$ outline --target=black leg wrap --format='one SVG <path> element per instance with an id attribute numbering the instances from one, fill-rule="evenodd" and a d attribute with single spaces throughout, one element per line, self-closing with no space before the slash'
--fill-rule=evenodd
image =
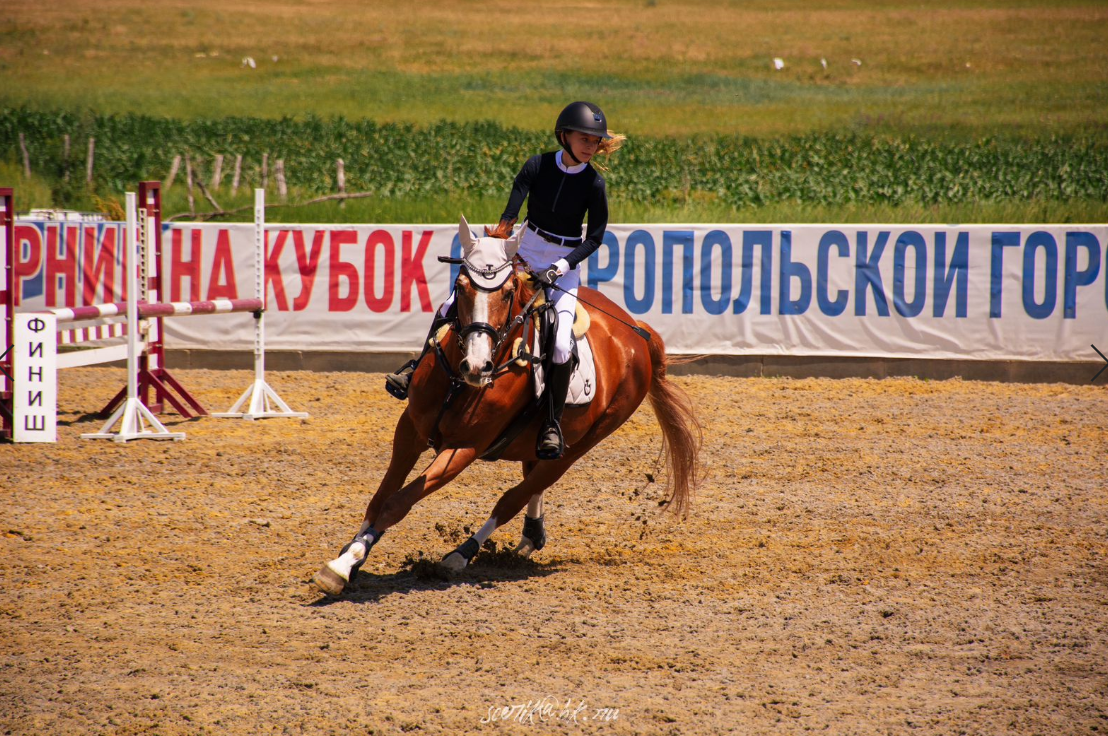
<path id="1" fill-rule="evenodd" d="M 466 559 L 467 563 L 471 562 L 480 549 L 480 544 L 473 535 L 465 542 L 454 550 L 454 551 Z"/>
<path id="2" fill-rule="evenodd" d="M 523 536 L 527 539 L 531 541 L 535 551 L 541 550 L 545 545 L 547 540 L 544 523 L 544 516 L 533 518 L 525 516 L 523 531 Z"/>
<path id="3" fill-rule="evenodd" d="M 344 546 L 340 552 L 340 556 L 346 553 L 354 543 L 361 542 L 366 548 L 364 557 L 353 565 L 350 571 L 350 580 L 354 577 L 360 568 L 368 558 L 369 553 L 376 542 L 380 539 L 384 532 L 375 531 L 372 527 L 364 532 L 354 537 L 351 542 Z"/>

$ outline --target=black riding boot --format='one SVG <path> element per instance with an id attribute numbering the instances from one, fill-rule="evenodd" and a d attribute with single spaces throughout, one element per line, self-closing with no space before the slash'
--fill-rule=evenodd
<path id="1" fill-rule="evenodd" d="M 548 422 L 540 432 L 536 452 L 539 459 L 546 460 L 553 460 L 561 458 L 564 452 L 564 443 L 560 423 L 566 400 L 574 363 L 572 359 L 560 364 L 552 364 L 549 369 L 547 380 L 547 394 L 550 405 Z"/>
<path id="2" fill-rule="evenodd" d="M 454 305 L 452 305 L 445 318 L 436 312 L 427 336 L 424 341 L 422 350 L 419 356 L 413 360 L 410 360 L 394 373 L 386 374 L 386 389 L 390 395 L 400 400 L 405 400 L 408 395 L 408 389 L 412 375 L 425 355 L 430 349 L 431 340 L 442 326 L 453 321 Z"/>

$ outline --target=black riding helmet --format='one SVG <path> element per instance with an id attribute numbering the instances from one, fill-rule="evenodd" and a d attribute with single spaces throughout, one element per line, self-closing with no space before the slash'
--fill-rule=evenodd
<path id="1" fill-rule="evenodd" d="M 565 107 L 558 117 L 555 127 L 555 136 L 559 143 L 574 162 L 580 163 L 564 140 L 562 134 L 566 131 L 576 131 L 590 135 L 598 136 L 603 139 L 610 139 L 608 132 L 606 118 L 600 107 L 592 103 L 583 101 L 576 101 Z"/>

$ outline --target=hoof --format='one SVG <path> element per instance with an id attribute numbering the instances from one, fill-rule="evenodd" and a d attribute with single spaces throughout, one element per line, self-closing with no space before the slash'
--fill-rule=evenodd
<path id="1" fill-rule="evenodd" d="M 445 557 L 440 564 L 443 569 L 450 573 L 455 574 L 462 572 L 468 564 L 469 561 L 461 554 L 457 552 L 452 552 Z"/>
<path id="2" fill-rule="evenodd" d="M 535 548 L 534 544 L 530 539 L 524 538 L 521 541 L 513 551 L 516 554 L 528 559 L 534 552 Z"/>
<path id="3" fill-rule="evenodd" d="M 329 564 L 323 566 L 320 570 L 313 578 L 314 584 L 323 592 L 329 595 L 336 596 L 342 593 L 349 580 L 336 573 Z"/>

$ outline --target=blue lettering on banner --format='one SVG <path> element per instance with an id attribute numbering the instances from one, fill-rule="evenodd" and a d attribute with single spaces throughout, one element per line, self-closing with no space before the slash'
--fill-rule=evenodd
<path id="1" fill-rule="evenodd" d="M 849 300 L 849 295 L 847 291 L 841 289 L 836 292 L 836 297 L 833 301 L 828 293 L 829 270 L 829 252 L 832 247 L 837 248 L 839 257 L 849 257 L 850 253 L 849 241 L 846 235 L 840 231 L 834 230 L 824 233 L 821 237 L 818 248 L 816 294 L 817 292 L 817 302 L 822 313 L 831 316 L 838 316 L 844 312 Z"/>
<path id="2" fill-rule="evenodd" d="M 1084 232 L 1066 232 L 1063 310 L 1064 319 L 1075 319 L 1077 288 L 1094 283 L 1100 271 L 1101 262 L 1100 243 L 1092 233 Z M 1077 271 L 1078 249 L 1083 247 L 1088 253 L 1088 262 L 1085 270 Z M 1108 290 L 1106 290 L 1106 306 L 1108 306 Z"/>
<path id="3" fill-rule="evenodd" d="M 991 240 L 990 291 L 990 318 L 1000 318 L 1002 314 L 1002 298 L 1004 247 L 1018 247 L 1020 243 L 1020 232 L 1008 232 L 993 232 Z"/>
<path id="4" fill-rule="evenodd" d="M 707 313 L 713 315 L 724 314 L 731 299 L 733 257 L 731 240 L 725 231 L 713 230 L 706 234 L 701 245 L 701 274 L 700 285 L 701 301 Z M 718 246 L 720 250 L 719 262 L 721 271 L 719 291 L 720 295 L 718 299 L 713 297 L 713 266 L 716 262 L 712 250 Z"/>
<path id="5" fill-rule="evenodd" d="M 946 232 L 935 232 L 935 248 L 933 298 L 933 316 L 939 318 L 944 316 L 952 285 L 957 278 L 957 290 L 955 300 L 955 316 L 960 319 L 968 316 L 968 271 L 969 235 L 966 231 L 958 233 L 954 249 L 948 267 L 946 257 Z"/>
<path id="6" fill-rule="evenodd" d="M 812 288 L 812 280 L 809 268 L 802 263 L 792 261 L 791 238 L 792 232 L 784 229 L 781 233 L 780 251 L 781 255 L 779 281 L 779 310 L 781 315 L 797 315 L 805 313 L 810 305 Z M 800 281 L 800 295 L 793 301 L 790 287 L 794 277 Z"/>
<path id="7" fill-rule="evenodd" d="M 618 273 L 620 264 L 620 253 L 618 240 L 614 234 L 606 231 L 600 248 L 589 256 L 588 260 L 586 284 L 588 288 L 596 289 L 600 283 L 612 281 Z M 607 254 L 607 265 L 603 268 L 599 264 L 601 250 Z"/>
<path id="8" fill-rule="evenodd" d="M 1023 263 L 1023 283 L 1022 296 L 1024 309 L 1029 316 L 1035 319 L 1046 319 L 1054 312 L 1057 293 L 1058 250 L 1056 240 L 1048 232 L 1037 231 L 1030 234 L 1025 241 Z M 1036 270 L 1035 266 L 1036 254 L 1040 248 L 1044 249 L 1046 257 L 1043 302 L 1038 304 L 1035 300 Z"/>
<path id="9" fill-rule="evenodd" d="M 673 249 L 679 246 L 683 248 L 682 265 L 682 314 L 689 314 L 693 313 L 693 280 L 695 255 L 693 231 L 673 231 L 665 230 L 663 234 L 662 277 L 663 281 L 662 306 L 662 314 L 673 314 Z"/>
<path id="10" fill-rule="evenodd" d="M 741 258 L 742 275 L 739 295 L 733 303 L 733 313 L 738 314 L 743 313 L 749 305 L 751 297 L 754 265 L 753 251 L 755 246 L 760 246 L 762 250 L 760 292 L 760 309 L 762 315 L 771 314 L 772 246 L 773 231 L 769 230 L 743 231 L 742 260 Z"/>
<path id="11" fill-rule="evenodd" d="M 880 316 L 890 316 L 888 305 L 879 268 L 879 262 L 882 256 L 890 234 L 886 231 L 879 231 L 872 253 L 868 251 L 868 233 L 859 230 L 857 237 L 855 292 L 855 316 L 866 316 L 866 293 L 872 288 L 877 311 Z"/>
<path id="12" fill-rule="evenodd" d="M 926 299 L 927 248 L 923 236 L 915 231 L 907 231 L 898 236 L 894 248 L 893 288 L 894 306 L 899 315 L 905 317 L 916 317 L 922 312 Z M 913 291 L 913 299 L 909 302 L 906 297 L 906 261 L 908 248 L 913 248 L 915 252 Z"/>
<path id="13" fill-rule="evenodd" d="M 654 240 L 650 233 L 641 229 L 633 232 L 629 235 L 625 244 L 624 257 L 626 268 L 624 283 L 624 301 L 629 312 L 633 314 L 644 314 L 652 307 L 654 299 L 655 269 L 656 256 Z M 643 246 L 644 254 L 643 264 L 644 270 L 644 292 L 641 298 L 635 295 L 634 290 L 637 262 L 635 255 L 635 251 L 638 246 Z"/>

